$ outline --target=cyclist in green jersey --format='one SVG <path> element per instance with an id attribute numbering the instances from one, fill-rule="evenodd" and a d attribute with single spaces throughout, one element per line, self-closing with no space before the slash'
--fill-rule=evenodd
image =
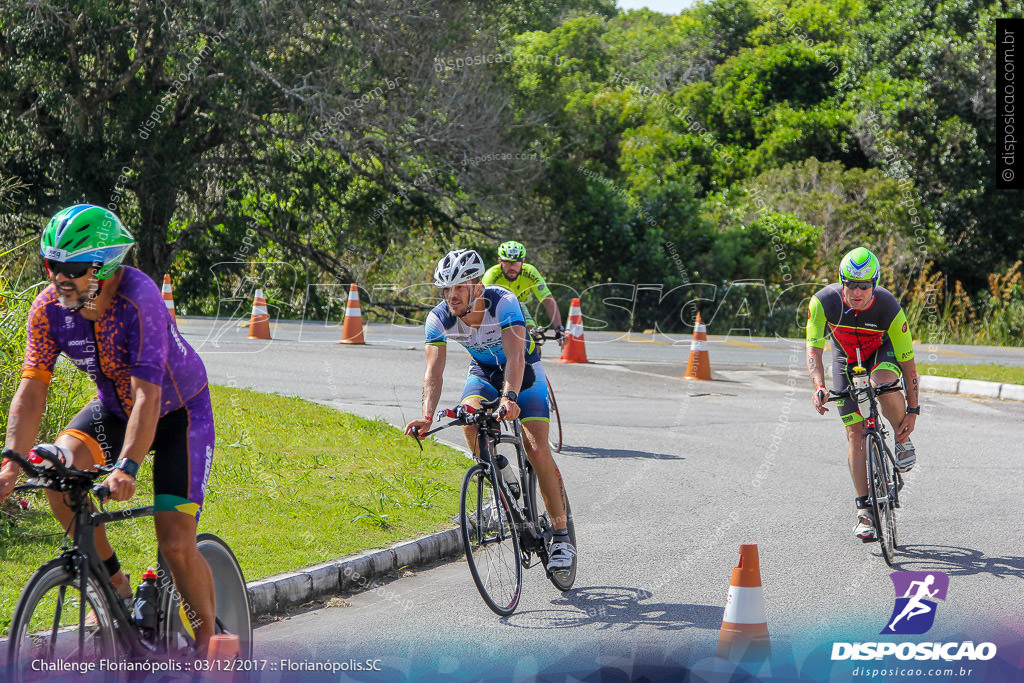
<path id="1" fill-rule="evenodd" d="M 559 346 L 564 345 L 564 329 L 558 306 L 545 281 L 539 272 L 534 266 L 525 263 L 526 249 L 524 245 L 515 241 L 508 241 L 498 246 L 499 263 L 487 270 L 482 279 L 483 285 L 496 285 L 512 291 L 521 303 L 528 330 L 532 330 L 536 324 L 529 311 L 527 305 L 531 294 L 543 304 L 556 335 Z"/>
<path id="2" fill-rule="evenodd" d="M 894 381 L 902 375 L 905 379 L 906 401 L 900 391 L 879 396 L 880 409 L 895 431 L 897 468 L 902 472 L 910 471 L 916 460 L 915 448 L 909 437 L 920 413 L 919 387 L 911 335 L 906 317 L 895 297 L 886 289 L 877 285 L 880 266 L 875 254 L 860 246 L 844 256 L 839 269 L 841 282 L 828 285 L 812 296 L 809 302 L 806 334 L 808 371 L 815 388 L 811 402 L 820 415 L 830 410 L 823 404 L 827 396 L 822 359 L 826 338 L 833 339 L 833 387 L 841 392 L 850 386 L 850 368 L 856 364 L 858 350 L 862 365 L 869 370 L 871 383 L 876 386 Z M 855 401 L 845 398 L 834 401 L 845 427 L 849 446 L 848 461 L 856 492 L 855 505 L 858 522 L 854 534 L 864 542 L 876 541 L 868 495 L 865 446 L 862 438 L 864 418 Z"/>

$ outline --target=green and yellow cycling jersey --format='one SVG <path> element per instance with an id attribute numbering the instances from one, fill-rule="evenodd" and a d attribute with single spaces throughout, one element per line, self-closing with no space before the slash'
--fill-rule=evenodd
<path id="1" fill-rule="evenodd" d="M 536 297 L 537 301 L 541 301 L 552 295 L 543 278 L 534 266 L 524 263 L 520 273 L 513 281 L 508 280 L 504 275 L 499 264 L 495 265 L 486 271 L 482 279 L 483 284 L 500 286 L 513 292 L 521 303 L 526 303 L 531 293 Z"/>

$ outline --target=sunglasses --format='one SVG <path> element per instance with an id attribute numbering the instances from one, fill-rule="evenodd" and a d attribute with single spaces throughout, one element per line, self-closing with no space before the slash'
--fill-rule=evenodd
<path id="1" fill-rule="evenodd" d="M 48 259 L 45 259 L 45 264 L 48 271 L 54 275 L 60 274 L 70 279 L 76 279 L 81 277 L 88 273 L 94 266 L 92 263 L 80 262 L 61 262 Z"/>
<path id="2" fill-rule="evenodd" d="M 868 290 L 874 287 L 873 281 L 858 281 L 844 280 L 843 283 L 846 288 L 853 289 Z"/>

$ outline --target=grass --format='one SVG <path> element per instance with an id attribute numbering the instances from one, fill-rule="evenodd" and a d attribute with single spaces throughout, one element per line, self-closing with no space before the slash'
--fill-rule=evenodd
<path id="1" fill-rule="evenodd" d="M 919 375 L 931 375 L 964 379 L 980 380 L 1016 384 L 1024 384 L 1024 367 L 990 364 L 979 365 L 969 364 L 941 364 L 917 363 L 916 367 Z"/>
<path id="2" fill-rule="evenodd" d="M 413 440 L 385 422 L 364 419 L 304 400 L 223 387 L 211 388 L 217 429 L 216 449 L 199 529 L 224 537 L 237 556 L 248 581 L 447 528 L 457 511 L 459 486 L 468 462 L 460 452 L 428 441 L 422 454 Z M 7 501 L 0 522 L 0 633 L 6 632 L 19 592 L 34 570 L 59 552 L 62 537 L 41 494 L 26 494 L 30 509 L 22 511 L 15 501 Z M 109 528 L 110 539 L 134 585 L 145 568 L 155 563 L 156 547 L 152 518 L 116 523 Z M 149 457 L 139 472 L 139 494 L 122 508 L 152 503 L 152 471 Z"/>

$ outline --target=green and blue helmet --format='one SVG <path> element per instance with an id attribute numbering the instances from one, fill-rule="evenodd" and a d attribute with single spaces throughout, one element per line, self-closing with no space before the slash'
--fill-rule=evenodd
<path id="1" fill-rule="evenodd" d="M 499 259 L 509 261 L 523 261 L 526 257 L 526 249 L 524 245 L 516 241 L 508 241 L 501 244 L 498 249 L 498 255 Z"/>
<path id="2" fill-rule="evenodd" d="M 872 252 L 863 247 L 859 247 L 844 255 L 839 267 L 839 273 L 841 281 L 852 280 L 872 280 L 874 284 L 877 284 L 880 268 L 878 259 Z"/>
<path id="3" fill-rule="evenodd" d="M 114 213 L 101 207 L 88 204 L 79 204 L 64 209 L 52 217 L 44 229 L 40 245 L 40 252 L 44 259 L 60 262 L 80 262 L 97 264 L 99 268 L 95 276 L 102 281 L 115 273 L 134 242 L 134 238 Z"/>

